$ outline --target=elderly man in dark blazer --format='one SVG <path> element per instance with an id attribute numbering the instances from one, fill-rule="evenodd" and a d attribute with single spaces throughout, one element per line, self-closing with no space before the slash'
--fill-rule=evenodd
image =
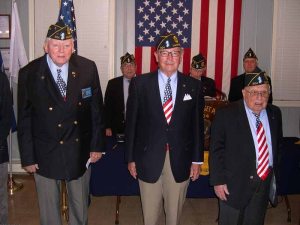
<path id="1" fill-rule="evenodd" d="M 269 198 L 273 204 L 276 204 L 276 180 L 278 173 L 279 153 L 280 155 L 282 136 L 282 121 L 280 109 L 278 107 L 268 104 L 268 98 L 270 94 L 270 88 L 268 80 L 264 72 L 258 73 L 250 73 L 245 76 L 245 87 L 242 92 L 243 94 L 243 100 L 232 103 L 225 107 L 217 110 L 216 115 L 212 124 L 211 133 L 210 156 L 209 160 L 210 166 L 210 182 L 214 187 L 215 192 L 220 201 L 220 210 L 219 225 L 263 225 Z"/>
<path id="2" fill-rule="evenodd" d="M 182 50 L 177 37 L 173 34 L 167 34 L 162 36 L 157 45 L 155 56 L 158 63 L 159 69 L 153 73 L 145 74 L 133 78 L 131 82 L 127 107 L 125 135 L 126 139 L 126 158 L 131 175 L 139 180 L 144 220 L 144 225 L 155 225 L 162 208 L 165 210 L 167 225 L 178 225 L 190 178 L 193 181 L 199 178 L 199 169 L 200 165 L 203 160 L 203 108 L 204 104 L 201 83 L 197 80 L 178 72 L 178 67 L 180 63 L 182 55 Z"/>
<path id="3" fill-rule="evenodd" d="M 190 76 L 201 81 L 203 89 L 203 94 L 204 96 L 215 97 L 216 95 L 216 87 L 215 82 L 213 79 L 206 76 L 205 77 L 206 67 L 206 60 L 204 56 L 200 53 L 199 54 L 193 57 L 192 60 L 190 71 Z"/>
<path id="4" fill-rule="evenodd" d="M 261 72 L 261 70 L 258 66 L 258 59 L 256 55 L 253 50 L 250 47 L 249 49 L 245 54 L 243 59 L 243 63 L 244 73 L 237 76 L 231 79 L 231 81 L 228 99 L 230 102 L 237 101 L 243 98 L 242 91 L 244 87 L 246 73 L 253 73 Z M 272 91 L 271 78 L 267 76 L 270 87 L 271 92 L 268 101 L 268 103 L 272 103 L 273 99 L 272 95 Z"/>
<path id="5" fill-rule="evenodd" d="M 8 153 L 7 137 L 11 126 L 12 118 L 12 98 L 9 85 L 9 82 L 5 74 L 0 71 L 0 224 L 8 224 L 8 215 L 7 190 L 7 186 L 8 158 L 9 160 Z"/>
<path id="6" fill-rule="evenodd" d="M 94 62 L 80 56 L 72 54 L 74 50 L 74 43 L 69 27 L 60 21 L 49 27 L 44 47 L 46 54 L 30 63 L 20 70 L 18 85 L 18 136 L 22 166 L 28 173 L 34 173 L 38 196 L 40 213 L 40 220 L 42 225 L 62 225 L 60 207 L 60 181 L 65 180 L 68 194 L 69 216 L 69 224 L 80 225 L 88 223 L 87 216 L 90 170 L 87 165 L 100 159 L 104 148 L 104 124 L 102 115 L 103 107 L 102 96 L 97 69 Z"/>
<path id="7" fill-rule="evenodd" d="M 110 80 L 109 81 L 106 89 L 104 101 L 105 115 L 105 120 L 106 136 L 113 136 L 124 135 L 125 125 L 126 104 L 127 102 L 129 85 L 131 80 L 136 74 L 136 64 L 135 59 L 133 55 L 127 52 L 125 55 L 120 58 L 121 62 L 121 66 L 122 76 L 117 77 Z"/>

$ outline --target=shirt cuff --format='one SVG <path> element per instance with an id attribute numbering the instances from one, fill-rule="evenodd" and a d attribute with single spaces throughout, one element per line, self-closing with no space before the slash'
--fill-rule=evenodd
<path id="1" fill-rule="evenodd" d="M 192 162 L 192 164 L 196 164 L 201 165 L 204 163 L 202 162 Z"/>

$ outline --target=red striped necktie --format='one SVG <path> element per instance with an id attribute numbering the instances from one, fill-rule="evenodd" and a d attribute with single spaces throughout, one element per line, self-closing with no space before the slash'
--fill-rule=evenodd
<path id="1" fill-rule="evenodd" d="M 254 114 L 256 118 L 257 137 L 258 147 L 258 160 L 257 173 L 259 177 L 263 180 L 265 180 L 267 177 L 270 171 L 269 168 L 269 152 L 266 137 L 264 129 L 261 121 L 260 120 L 259 115 L 254 113 Z"/>
<path id="2" fill-rule="evenodd" d="M 168 125 L 170 121 L 172 116 L 173 107 L 172 98 L 172 92 L 170 83 L 172 79 L 168 78 L 167 83 L 165 87 L 164 93 L 163 106 L 163 108 L 164 112 Z"/>

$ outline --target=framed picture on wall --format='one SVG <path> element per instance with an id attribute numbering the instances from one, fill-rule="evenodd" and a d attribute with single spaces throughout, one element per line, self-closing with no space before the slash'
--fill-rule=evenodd
<path id="1" fill-rule="evenodd" d="M 10 39 L 10 32 L 11 34 L 10 29 L 10 15 L 8 14 L 0 14 L 0 39 Z"/>
<path id="2" fill-rule="evenodd" d="M 9 70 L 9 66 L 10 54 L 10 48 L 6 47 L 8 48 L 0 48 L 1 54 L 3 60 L 4 68 L 5 70 Z"/>

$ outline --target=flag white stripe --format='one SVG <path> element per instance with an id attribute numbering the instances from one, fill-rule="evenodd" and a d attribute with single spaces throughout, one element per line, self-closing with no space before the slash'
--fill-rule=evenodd
<path id="1" fill-rule="evenodd" d="M 224 37 L 224 41 L 223 62 L 223 66 L 222 87 L 222 91 L 226 93 L 228 93 L 230 88 L 231 66 L 231 62 L 232 56 L 231 58 L 232 48 L 233 23 L 234 7 L 234 0 L 228 0 L 226 1 L 225 16 L 225 22 Z"/>
<path id="2" fill-rule="evenodd" d="M 191 49 L 191 58 L 196 55 L 199 54 L 200 44 L 200 28 L 201 10 L 201 1 L 197 0 L 193 1 L 193 12 L 192 23 L 192 27 L 191 34 L 192 32 Z"/>
<path id="3" fill-rule="evenodd" d="M 142 73 L 148 73 L 150 71 L 151 55 L 151 47 L 143 47 L 142 54 L 142 59 L 143 57 L 142 64 Z"/>
<path id="4" fill-rule="evenodd" d="M 209 14 L 208 33 L 208 41 L 207 64 L 207 74 L 209 74 L 211 78 L 215 79 L 215 61 L 216 47 L 216 43 L 217 23 L 217 13 L 218 1 L 210 1 L 209 8 Z"/>

